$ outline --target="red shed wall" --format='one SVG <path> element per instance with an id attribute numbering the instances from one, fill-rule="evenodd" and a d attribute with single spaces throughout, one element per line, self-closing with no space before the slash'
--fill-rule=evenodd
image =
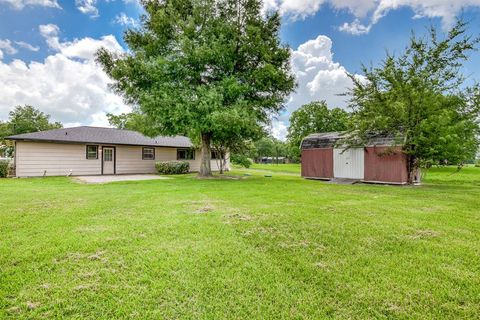
<path id="1" fill-rule="evenodd" d="M 406 183 L 408 179 L 408 175 L 406 167 L 406 156 L 401 151 L 401 147 L 394 147 L 393 149 L 388 147 L 365 147 L 365 173 L 364 180 L 367 181 L 388 182 L 395 183 Z M 382 155 L 378 155 L 389 150 L 394 150 L 395 154 Z"/>
<path id="2" fill-rule="evenodd" d="M 301 167 L 302 177 L 315 178 L 333 178 L 333 148 L 322 148 L 320 149 L 308 149 L 302 150 L 301 159 Z"/>

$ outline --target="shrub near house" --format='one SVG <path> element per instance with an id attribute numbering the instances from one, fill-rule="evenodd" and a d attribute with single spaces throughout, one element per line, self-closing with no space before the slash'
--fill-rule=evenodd
<path id="1" fill-rule="evenodd" d="M 0 178 L 6 178 L 8 174 L 9 166 L 9 161 L 7 160 L 0 160 Z"/>
<path id="2" fill-rule="evenodd" d="M 161 162 L 156 162 L 155 166 L 159 174 L 185 174 L 189 172 L 189 163 L 185 161 L 165 161 Z"/>

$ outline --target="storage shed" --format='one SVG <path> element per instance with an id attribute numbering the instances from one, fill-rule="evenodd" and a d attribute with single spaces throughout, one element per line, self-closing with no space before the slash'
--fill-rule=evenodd
<path id="1" fill-rule="evenodd" d="M 342 138 L 346 138 L 343 132 L 330 132 L 309 135 L 302 141 L 301 148 L 301 173 L 303 178 L 328 180 L 335 179 L 350 179 L 365 182 L 397 184 L 404 184 L 408 183 L 407 160 L 406 156 L 402 151 L 402 147 L 395 138 L 378 136 L 372 137 L 368 143 L 360 146 L 347 148 L 342 145 Z"/>

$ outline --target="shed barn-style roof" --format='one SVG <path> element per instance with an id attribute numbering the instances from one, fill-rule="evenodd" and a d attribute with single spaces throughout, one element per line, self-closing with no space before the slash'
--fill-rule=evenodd
<path id="1" fill-rule="evenodd" d="M 124 145 L 152 146 L 155 147 L 180 147 L 189 148 L 194 146 L 188 137 L 181 136 L 176 136 L 172 137 L 164 136 L 160 136 L 153 138 L 147 137 L 140 133 L 135 131 L 110 128 L 84 126 L 79 127 L 65 128 L 29 133 L 10 136 L 5 139 L 11 140 L 49 142 L 64 143 L 80 143 L 101 144 Z"/>
<path id="2" fill-rule="evenodd" d="M 346 132 L 327 132 L 323 133 L 315 133 L 309 135 L 303 139 L 301 145 L 301 149 L 331 148 L 335 147 L 337 144 L 341 144 L 341 139 L 344 139 L 348 137 Z M 388 146 L 401 145 L 401 139 L 392 136 L 378 135 L 373 135 L 364 146 Z"/>

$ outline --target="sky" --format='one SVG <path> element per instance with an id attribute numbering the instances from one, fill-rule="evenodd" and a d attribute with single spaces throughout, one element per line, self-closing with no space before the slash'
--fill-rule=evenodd
<path id="1" fill-rule="evenodd" d="M 121 114 L 132 109 L 108 88 L 111 81 L 94 60 L 95 51 L 102 46 L 121 53 L 128 49 L 122 39 L 123 32 L 128 28 L 137 26 L 142 9 L 137 0 L 0 0 L 0 120 L 7 120 L 9 111 L 15 106 L 29 104 L 50 115 L 52 120 L 61 121 L 65 127 L 83 125 L 108 126 L 106 113 Z M 285 102 L 285 108 L 272 123 L 271 130 L 273 135 L 281 139 L 285 138 L 291 113 L 306 103 L 317 100 L 325 100 L 330 108 L 338 107 L 347 108 L 346 98 L 341 95 L 353 85 L 345 73 L 361 75 L 361 64 L 376 65 L 385 57 L 386 52 L 397 53 L 404 49 L 412 31 L 419 35 L 424 34 L 432 24 L 440 31 L 447 31 L 459 16 L 469 22 L 469 34 L 480 36 L 480 0 L 263 0 L 263 12 L 278 10 L 282 16 L 281 40 L 290 46 L 292 53 L 291 64 L 298 83 L 296 90 Z M 462 70 L 470 84 L 480 80 L 480 53 L 473 53 Z"/>

